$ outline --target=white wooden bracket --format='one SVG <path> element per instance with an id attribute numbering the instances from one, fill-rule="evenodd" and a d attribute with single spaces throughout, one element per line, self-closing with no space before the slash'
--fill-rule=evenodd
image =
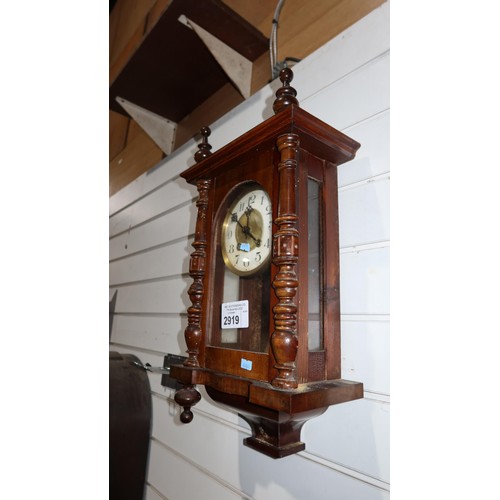
<path id="1" fill-rule="evenodd" d="M 169 120 L 130 102 L 118 96 L 116 100 L 138 124 L 160 148 L 166 155 L 171 153 L 174 146 L 177 124 Z"/>
<path id="2" fill-rule="evenodd" d="M 188 18 L 182 14 L 177 20 L 190 28 L 196 33 L 210 51 L 216 60 L 246 100 L 250 96 L 253 63 L 242 55 Z"/>

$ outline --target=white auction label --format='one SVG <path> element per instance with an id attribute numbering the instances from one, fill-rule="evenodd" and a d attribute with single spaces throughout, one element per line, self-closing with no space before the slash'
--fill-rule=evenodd
<path id="1" fill-rule="evenodd" d="M 221 313 L 221 329 L 236 328 L 248 328 L 249 324 L 249 314 L 248 310 L 249 302 L 248 300 L 223 303 Z"/>

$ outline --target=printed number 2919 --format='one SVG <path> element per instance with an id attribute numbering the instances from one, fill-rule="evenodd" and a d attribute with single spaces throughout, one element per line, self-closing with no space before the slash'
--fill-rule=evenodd
<path id="1" fill-rule="evenodd" d="M 240 321 L 240 319 L 239 315 L 236 315 L 232 316 L 224 316 L 223 318 L 223 322 L 224 326 L 226 326 L 239 325 Z"/>

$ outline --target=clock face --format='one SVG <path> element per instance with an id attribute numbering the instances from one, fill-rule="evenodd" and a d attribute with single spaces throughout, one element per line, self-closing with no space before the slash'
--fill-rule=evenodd
<path id="1" fill-rule="evenodd" d="M 255 274 L 267 265 L 270 258 L 272 246 L 272 210 L 271 201 L 268 195 L 263 189 L 253 188 L 242 193 L 229 208 L 224 220 L 221 236 L 221 243 L 222 253 L 226 266 L 234 273 L 240 276 L 247 276 Z"/>

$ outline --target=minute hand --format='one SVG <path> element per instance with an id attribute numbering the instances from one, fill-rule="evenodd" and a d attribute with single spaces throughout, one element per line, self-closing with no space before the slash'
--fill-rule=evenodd
<path id="1" fill-rule="evenodd" d="M 251 233 L 249 225 L 249 218 L 250 214 L 253 210 L 253 208 L 249 207 L 245 212 L 245 213 L 247 220 L 246 227 L 242 227 L 244 234 L 246 234 L 250 236 L 255 242 L 257 247 L 260 247 L 261 241 L 260 239 L 255 238 L 253 234 Z"/>

